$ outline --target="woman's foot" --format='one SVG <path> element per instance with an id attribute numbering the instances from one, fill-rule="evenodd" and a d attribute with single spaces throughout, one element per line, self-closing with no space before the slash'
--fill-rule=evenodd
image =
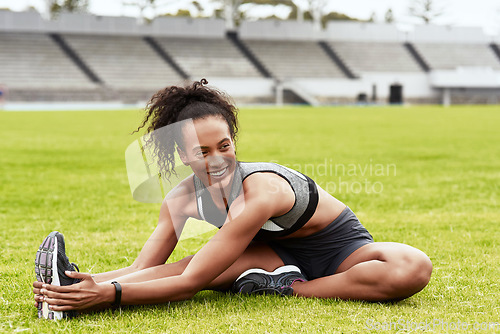
<path id="1" fill-rule="evenodd" d="M 293 291 L 292 284 L 297 281 L 303 282 L 307 280 L 302 274 L 299 268 L 293 265 L 287 265 L 278 268 L 272 272 L 268 272 L 262 269 L 250 269 L 241 274 L 233 283 L 232 290 L 234 293 L 257 294 L 267 294 L 292 295 Z"/>
<path id="2" fill-rule="evenodd" d="M 65 253 L 65 246 L 64 237 L 61 233 L 54 231 L 49 234 L 44 240 L 37 251 L 35 261 L 35 273 L 37 281 L 53 285 L 64 286 L 74 284 L 80 281 L 69 277 L 63 272 L 79 270 L 75 263 L 70 263 L 68 258 Z M 74 316 L 74 312 L 58 312 L 50 310 L 49 305 L 45 302 L 38 302 L 38 317 L 53 320 L 57 320 L 69 317 Z"/>

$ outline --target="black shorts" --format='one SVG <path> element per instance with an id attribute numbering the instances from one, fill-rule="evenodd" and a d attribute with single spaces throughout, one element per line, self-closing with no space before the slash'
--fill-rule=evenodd
<path id="1" fill-rule="evenodd" d="M 285 265 L 297 265 L 308 280 L 335 274 L 336 270 L 345 259 L 356 250 L 365 245 L 374 242 L 370 234 L 359 221 L 353 212 L 347 206 L 336 219 L 322 230 L 308 236 L 299 238 L 292 238 L 268 241 L 268 244 L 277 254 L 283 261 Z"/>

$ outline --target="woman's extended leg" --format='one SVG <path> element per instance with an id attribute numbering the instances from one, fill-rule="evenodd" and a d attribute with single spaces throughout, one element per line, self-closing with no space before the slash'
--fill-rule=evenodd
<path id="1" fill-rule="evenodd" d="M 417 249 L 407 245 L 396 243 L 371 243 L 358 249 L 342 262 L 335 275 L 328 276 L 305 282 L 295 282 L 292 286 L 297 296 L 328 298 L 335 298 L 355 300 L 380 301 L 397 300 L 406 298 L 416 293 L 424 288 L 430 280 L 432 269 L 431 261 L 424 253 Z"/>
<path id="2" fill-rule="evenodd" d="M 343 261 L 337 270 L 336 274 L 305 282 L 295 282 L 292 286 L 296 295 L 307 297 L 332 298 L 375 301 L 400 300 L 408 297 L 423 289 L 429 281 L 432 270 L 432 264 L 428 257 L 422 252 L 410 246 L 396 243 L 371 243 L 360 248 Z M 284 265 L 283 261 L 268 245 L 261 243 L 252 243 L 238 259 L 235 263 L 208 285 L 206 289 L 219 290 L 227 290 L 241 273 L 250 268 L 259 268 L 270 271 Z M 161 265 L 143 270 L 114 279 L 121 283 L 147 281 L 181 274 L 191 260 L 192 255 L 174 263 Z"/>

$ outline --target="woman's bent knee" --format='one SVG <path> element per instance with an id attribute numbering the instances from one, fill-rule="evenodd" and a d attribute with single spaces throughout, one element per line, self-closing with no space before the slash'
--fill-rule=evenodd
<path id="1" fill-rule="evenodd" d="M 432 264 L 429 258 L 422 252 L 418 251 L 404 256 L 404 260 L 394 264 L 394 269 L 387 273 L 389 283 L 388 286 L 388 299 L 401 299 L 409 297 L 425 288 L 430 280 L 432 272 Z"/>
<path id="2" fill-rule="evenodd" d="M 428 256 L 423 253 L 418 259 L 413 259 L 413 269 L 412 267 L 413 275 L 413 282 L 415 289 L 418 289 L 417 292 L 423 289 L 429 283 L 431 276 L 433 267 L 431 261 Z"/>

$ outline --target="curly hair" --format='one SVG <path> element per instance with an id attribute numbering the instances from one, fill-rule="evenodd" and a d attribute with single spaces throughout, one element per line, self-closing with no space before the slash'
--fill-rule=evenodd
<path id="1" fill-rule="evenodd" d="M 134 132 L 136 132 L 150 123 L 146 130 L 151 135 L 146 144 L 152 144 L 154 153 L 158 160 L 159 168 L 161 173 L 169 178 L 172 173 L 176 176 L 175 167 L 175 158 L 174 154 L 176 145 L 183 149 L 182 135 L 175 131 L 169 131 L 160 135 L 154 135 L 161 131 L 155 131 L 168 125 L 190 119 L 194 120 L 212 116 L 222 117 L 227 122 L 231 137 L 235 142 L 238 130 L 237 113 L 238 111 L 232 100 L 228 95 L 221 91 L 211 87 L 207 87 L 208 82 L 206 79 L 202 79 L 187 86 L 169 86 L 155 93 L 147 104 L 145 117 L 142 123 Z"/>

